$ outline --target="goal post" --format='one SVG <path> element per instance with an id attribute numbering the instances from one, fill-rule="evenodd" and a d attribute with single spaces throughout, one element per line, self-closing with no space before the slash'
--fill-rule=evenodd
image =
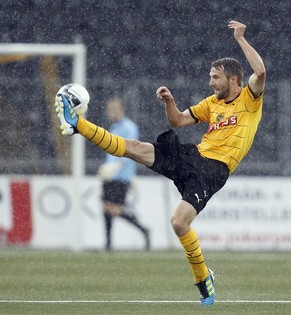
<path id="1" fill-rule="evenodd" d="M 41 56 L 67 56 L 72 58 L 72 82 L 74 82 L 84 86 L 86 85 L 86 74 L 87 50 L 85 45 L 79 43 L 77 44 L 42 44 L 10 43 L 0 43 L 0 57 L 8 56 L 12 58 L 17 55 L 22 56 L 30 56 L 34 57 Z M 80 219 L 81 197 L 81 186 L 82 180 L 85 174 L 85 142 L 82 136 L 73 136 L 71 146 L 71 175 L 73 179 L 74 193 L 75 198 L 72 204 L 72 209 L 75 219 L 74 228 L 74 250 L 81 250 L 81 228 Z"/>

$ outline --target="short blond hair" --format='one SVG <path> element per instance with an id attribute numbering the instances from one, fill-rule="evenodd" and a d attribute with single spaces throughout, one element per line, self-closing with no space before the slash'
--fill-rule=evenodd
<path id="1" fill-rule="evenodd" d="M 238 85 L 241 86 L 243 85 L 244 73 L 242 66 L 236 59 L 228 57 L 220 59 L 212 62 L 212 67 L 213 67 L 217 69 L 223 69 L 226 76 L 229 79 L 231 76 L 236 75 L 238 79 Z"/>

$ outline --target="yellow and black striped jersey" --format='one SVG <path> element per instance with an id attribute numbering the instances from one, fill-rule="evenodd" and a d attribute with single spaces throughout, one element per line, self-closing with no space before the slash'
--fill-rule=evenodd
<path id="1" fill-rule="evenodd" d="M 231 173 L 235 170 L 238 165 L 248 152 L 252 144 L 262 115 L 263 93 L 255 99 L 248 85 L 242 89 L 239 96 L 232 101 L 227 103 L 222 100 L 217 99 L 215 95 L 210 96 L 203 100 L 198 104 L 190 107 L 189 110 L 192 116 L 200 122 L 209 122 L 208 130 L 203 136 L 200 144 L 197 146 L 200 153 L 203 157 L 214 159 L 224 162 L 228 167 Z"/>

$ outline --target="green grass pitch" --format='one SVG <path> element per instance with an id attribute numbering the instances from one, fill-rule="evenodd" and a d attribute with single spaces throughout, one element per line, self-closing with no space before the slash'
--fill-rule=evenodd
<path id="1" fill-rule="evenodd" d="M 208 265 L 215 271 L 216 277 L 215 285 L 217 296 L 217 303 L 210 307 L 203 307 L 199 302 L 198 289 L 194 287 L 190 270 L 184 257 L 182 251 L 148 252 L 115 251 L 111 253 L 99 252 L 41 251 L 25 249 L 1 249 L 0 264 L 0 314 L 45 314 L 117 314 L 166 315 L 191 314 L 229 314 L 233 315 L 248 314 L 252 315 L 259 314 L 291 314 L 291 252 L 258 253 L 252 252 L 204 252 Z"/>

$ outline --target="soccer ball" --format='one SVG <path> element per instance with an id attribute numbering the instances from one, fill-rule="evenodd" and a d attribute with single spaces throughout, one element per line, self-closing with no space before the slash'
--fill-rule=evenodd
<path id="1" fill-rule="evenodd" d="M 88 91 L 82 86 L 76 83 L 71 83 L 65 85 L 61 87 L 57 94 L 63 94 L 66 98 L 76 113 L 78 115 L 82 115 L 86 113 L 90 99 L 90 97 Z"/>

